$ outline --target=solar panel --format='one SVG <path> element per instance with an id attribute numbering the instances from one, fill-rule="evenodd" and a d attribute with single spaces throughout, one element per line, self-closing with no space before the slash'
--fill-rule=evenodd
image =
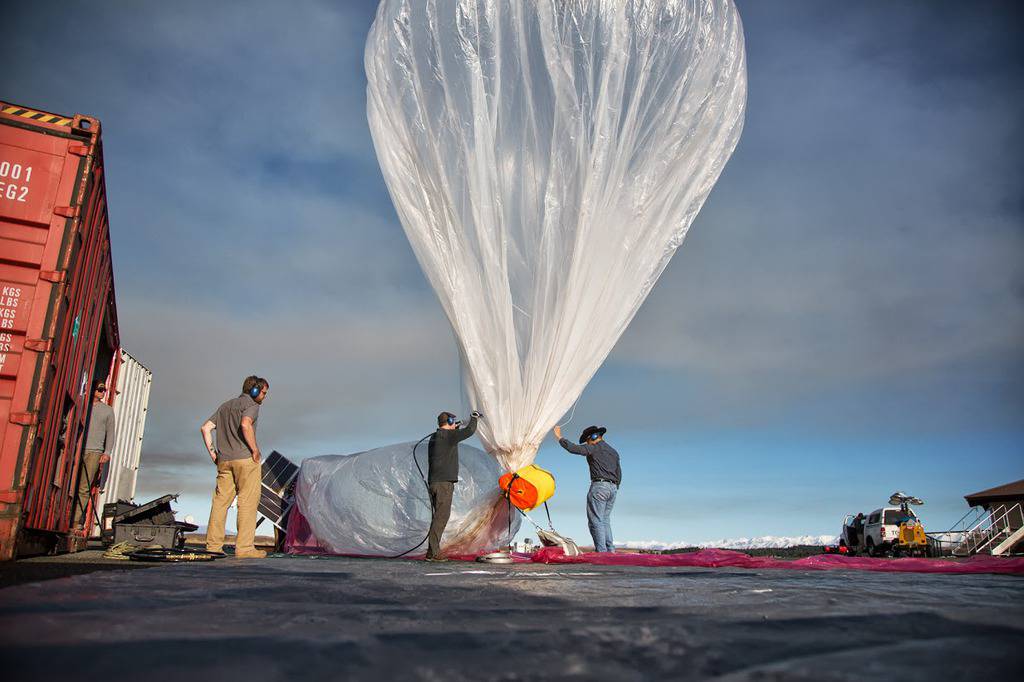
<path id="1" fill-rule="evenodd" d="M 298 473 L 299 467 L 275 450 L 262 462 L 262 481 L 264 486 L 277 493 L 283 493 Z"/>
<path id="2" fill-rule="evenodd" d="M 287 515 L 294 502 L 294 497 L 291 486 L 298 474 L 300 468 L 276 451 L 274 451 L 262 462 L 262 470 L 261 493 L 258 510 L 261 515 L 282 531 L 286 529 L 287 521 Z"/>

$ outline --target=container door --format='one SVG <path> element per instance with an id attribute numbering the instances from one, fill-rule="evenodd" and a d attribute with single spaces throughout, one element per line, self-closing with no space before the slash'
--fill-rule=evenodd
<path id="1" fill-rule="evenodd" d="M 52 359 L 53 347 L 52 328 L 67 276 L 59 266 L 67 246 L 67 226 L 73 221 L 71 203 L 82 158 L 68 152 L 73 140 L 0 124 L 0 559 L 8 557 L 21 518 L 27 480 L 39 437 L 40 408 L 47 398 L 46 389 L 53 376 Z"/>

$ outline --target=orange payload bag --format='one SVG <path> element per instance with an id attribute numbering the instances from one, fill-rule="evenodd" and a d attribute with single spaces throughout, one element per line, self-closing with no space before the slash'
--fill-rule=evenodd
<path id="1" fill-rule="evenodd" d="M 499 485 L 514 506 L 523 511 L 531 511 L 549 499 L 555 493 L 555 481 L 551 473 L 535 465 L 531 464 L 516 471 L 504 474 L 499 480 Z"/>

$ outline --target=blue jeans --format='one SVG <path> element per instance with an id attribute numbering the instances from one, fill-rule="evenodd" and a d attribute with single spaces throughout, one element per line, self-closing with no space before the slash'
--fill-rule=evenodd
<path id="1" fill-rule="evenodd" d="M 610 520 L 611 512 L 617 495 L 618 487 L 613 483 L 602 481 L 593 481 L 591 485 L 587 497 L 587 512 L 589 529 L 594 542 L 596 552 L 613 552 L 613 538 Z"/>

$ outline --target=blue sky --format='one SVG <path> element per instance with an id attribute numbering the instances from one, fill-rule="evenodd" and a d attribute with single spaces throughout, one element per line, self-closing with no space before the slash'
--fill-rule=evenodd
<path id="1" fill-rule="evenodd" d="M 601 422 L 623 457 L 624 482 L 613 517 L 617 540 L 669 541 L 835 532 L 843 514 L 877 507 L 898 487 L 927 500 L 921 516 L 932 529 L 947 526 L 967 511 L 962 494 L 1024 477 L 1024 226 L 1020 14 L 1014 2 L 784 2 L 739 1 L 747 43 L 749 94 L 745 132 L 733 157 L 663 278 L 581 398 L 570 431 Z M 260 443 L 293 457 L 352 452 L 420 437 L 441 409 L 461 410 L 457 355 L 446 321 L 405 240 L 380 175 L 366 123 L 362 50 L 376 2 L 183 2 L 26 3 L 6 9 L 0 35 L 4 64 L 0 99 L 56 112 L 93 114 L 103 122 L 117 294 L 123 345 L 156 373 L 138 488 L 140 498 L 181 491 L 180 509 L 205 523 L 214 474 L 199 439 L 198 424 L 253 371 L 270 378 L 273 390 L 260 419 Z M 549 443 L 537 457 L 559 480 L 551 511 L 561 531 L 585 539 L 585 465 Z"/>

